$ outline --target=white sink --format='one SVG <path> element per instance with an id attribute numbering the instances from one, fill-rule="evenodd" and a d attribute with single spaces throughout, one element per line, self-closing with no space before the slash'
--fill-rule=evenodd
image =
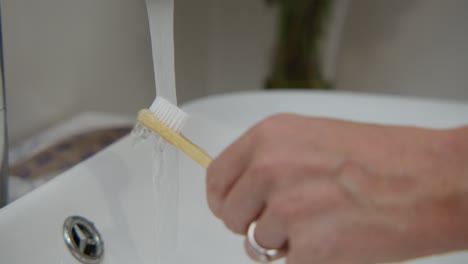
<path id="1" fill-rule="evenodd" d="M 41 187 L 0 210 L 0 263 L 79 263 L 69 252 L 63 241 L 62 224 L 68 216 L 79 215 L 92 220 L 100 231 L 105 244 L 105 255 L 102 263 L 125 264 L 155 263 L 155 212 L 152 181 L 152 161 L 151 146 L 145 144 L 132 147 L 130 138 L 125 138 L 112 146 Z M 443 128 L 468 124 L 468 104 L 452 102 L 329 92 L 261 92 L 236 94 L 206 98 L 187 104 L 183 108 L 193 117 L 183 133 L 214 156 L 235 138 L 256 122 L 271 114 L 283 111 L 389 124 L 408 124 L 428 127 Z M 177 263 L 250 263 L 244 254 L 242 244 L 243 238 L 229 233 L 220 222 L 211 215 L 205 201 L 204 170 L 185 156 L 179 154 L 180 170 L 179 226 Z M 411 263 L 425 264 L 446 263 L 457 264 L 468 263 L 468 254 L 460 253 L 442 257 L 423 259 Z"/>

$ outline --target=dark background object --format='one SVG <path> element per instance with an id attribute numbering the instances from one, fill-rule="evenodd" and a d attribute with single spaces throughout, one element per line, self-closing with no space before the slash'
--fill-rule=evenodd
<path id="1" fill-rule="evenodd" d="M 270 73 L 265 85 L 267 89 L 282 88 L 330 88 L 331 84 L 324 78 L 321 67 L 320 45 L 323 37 L 326 30 L 331 8 L 334 0 L 265 0 L 268 4 L 277 6 L 279 10 L 275 51 L 274 51 Z"/>

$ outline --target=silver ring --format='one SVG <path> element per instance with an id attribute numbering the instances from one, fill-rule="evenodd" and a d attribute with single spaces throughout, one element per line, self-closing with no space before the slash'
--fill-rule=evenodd
<path id="1" fill-rule="evenodd" d="M 263 247 L 258 244 L 255 238 L 255 233 L 256 223 L 254 220 L 249 226 L 247 233 L 247 239 L 250 245 L 254 252 L 258 254 L 259 261 L 262 263 L 267 263 L 276 258 L 280 254 L 280 250 L 276 249 L 267 249 Z"/>

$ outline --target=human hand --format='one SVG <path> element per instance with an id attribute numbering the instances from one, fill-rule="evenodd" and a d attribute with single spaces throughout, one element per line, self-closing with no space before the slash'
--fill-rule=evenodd
<path id="1" fill-rule="evenodd" d="M 210 208 L 233 232 L 245 235 L 250 222 L 257 221 L 255 235 L 256 241 L 265 248 L 284 248 L 288 264 L 320 263 L 325 264 L 369 264 L 391 262 L 468 248 L 468 143 L 466 129 L 434 130 L 410 127 L 384 126 L 282 114 L 271 117 L 255 126 L 225 150 L 209 167 L 207 173 L 207 195 Z M 246 250 L 252 258 L 256 257 L 247 245 Z"/>

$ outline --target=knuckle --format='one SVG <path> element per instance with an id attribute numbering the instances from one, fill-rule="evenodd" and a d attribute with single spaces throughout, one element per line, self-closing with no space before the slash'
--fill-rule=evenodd
<path id="1" fill-rule="evenodd" d="M 293 247 L 294 245 L 296 251 L 301 252 L 309 252 L 314 249 L 314 245 L 313 240 L 318 238 L 316 237 L 318 236 L 311 236 L 309 233 L 305 234 L 302 232 L 297 234 L 296 235 L 293 239 Z M 314 256 L 316 256 L 315 253 Z"/>
<path id="2" fill-rule="evenodd" d="M 261 125 L 277 125 L 287 121 L 293 116 L 294 116 L 293 114 L 281 113 L 277 114 L 275 114 L 268 117 L 263 120 L 260 124 Z"/>
<path id="3" fill-rule="evenodd" d="M 221 207 L 219 202 L 215 199 L 211 197 L 208 197 L 207 200 L 208 206 L 209 208 L 216 217 L 221 218 Z"/>
<path id="4" fill-rule="evenodd" d="M 207 172 L 206 185 L 206 191 L 208 206 L 215 216 L 220 217 L 221 213 L 222 195 L 223 192 L 221 183 L 217 179 L 210 171 L 210 170 Z"/>
<path id="5" fill-rule="evenodd" d="M 271 197 L 269 203 L 270 211 L 273 217 L 280 219 L 285 222 L 291 224 L 302 219 L 304 219 L 319 212 L 338 210 L 346 206 L 347 202 L 347 196 L 341 191 L 339 187 L 324 185 L 323 187 L 311 188 L 293 188 L 285 192 L 281 192 Z"/>
<path id="6" fill-rule="evenodd" d="M 301 191 L 295 191 L 291 191 L 277 195 L 271 198 L 271 212 L 275 218 L 279 218 L 286 222 L 292 222 L 301 219 L 308 211 L 306 199 L 307 194 Z"/>
<path id="7" fill-rule="evenodd" d="M 340 248 L 340 239 L 343 235 L 343 234 L 339 232 L 339 229 L 329 228 L 327 228 L 325 232 L 319 233 L 316 239 L 317 243 L 314 243 L 315 247 L 316 247 L 317 255 L 322 256 L 323 259 L 325 259 L 333 257 L 337 257 L 335 252 L 340 252 L 344 253 L 344 249 Z"/>
<path id="8" fill-rule="evenodd" d="M 324 238 L 326 240 L 323 240 L 319 243 L 315 243 L 314 242 L 312 251 L 313 251 L 316 258 L 321 259 L 330 259 L 334 254 L 334 246 L 331 244 L 329 242 L 330 239 Z M 307 247 L 307 245 L 303 245 L 303 247 Z"/>
<path id="9" fill-rule="evenodd" d="M 208 198 L 208 206 L 209 208 L 216 217 L 221 218 L 221 212 L 219 203 L 215 201 L 212 199 Z"/>
<path id="10" fill-rule="evenodd" d="M 245 226 L 241 222 L 230 216 L 225 216 L 227 215 L 223 214 L 223 220 L 225 225 L 228 229 L 234 233 L 239 234 L 244 234 L 245 232 Z"/>
<path id="11" fill-rule="evenodd" d="M 306 232 L 302 232 L 296 236 L 294 245 L 297 251 L 301 252 L 302 254 L 313 255 L 315 260 L 330 260 L 337 256 L 337 251 L 339 242 L 339 238 L 340 234 L 331 228 L 321 228 L 323 229 L 312 233 Z"/>
<path id="12" fill-rule="evenodd" d="M 287 122 L 293 118 L 297 116 L 297 115 L 292 114 L 288 113 L 279 113 L 270 116 L 265 119 L 264 120 L 265 123 L 269 123 L 276 124 L 280 123 Z"/>
<path id="13" fill-rule="evenodd" d="M 208 194 L 214 194 L 219 192 L 220 190 L 220 186 L 217 180 L 216 173 L 217 175 L 216 165 L 214 160 L 207 169 L 206 176 L 206 185 Z"/>
<path id="14" fill-rule="evenodd" d="M 257 160 L 258 161 L 253 162 L 249 172 L 254 179 L 257 184 L 268 185 L 273 184 L 277 179 L 280 175 L 278 171 L 277 164 L 277 159 L 271 155 L 267 154 Z"/>
<path id="15" fill-rule="evenodd" d="M 269 133 L 273 133 L 280 128 L 284 126 L 284 124 L 289 123 L 296 115 L 284 113 L 280 113 L 282 114 L 276 114 L 268 117 L 261 121 L 256 125 L 253 127 L 252 131 L 255 135 L 262 136 Z"/>
<path id="16" fill-rule="evenodd" d="M 328 185 L 323 185 L 318 187 L 313 193 L 314 199 L 312 200 L 316 201 L 316 203 L 322 207 L 325 207 L 322 209 L 327 209 L 339 207 L 343 205 L 346 202 L 347 198 L 343 191 L 338 185 L 334 184 L 326 184 Z"/>
<path id="17" fill-rule="evenodd" d="M 334 157 L 330 157 L 330 156 L 322 153 L 316 152 L 312 157 L 307 160 L 308 161 L 306 166 L 309 171 L 316 174 L 317 175 L 332 174 L 333 176 L 333 173 L 339 170 L 341 160 L 342 159 L 335 156 Z"/>
<path id="18" fill-rule="evenodd" d="M 206 184 L 207 194 L 208 197 L 214 199 L 219 199 L 221 192 L 221 186 L 219 182 L 214 178 L 216 177 L 210 177 L 212 178 L 207 178 Z"/>

